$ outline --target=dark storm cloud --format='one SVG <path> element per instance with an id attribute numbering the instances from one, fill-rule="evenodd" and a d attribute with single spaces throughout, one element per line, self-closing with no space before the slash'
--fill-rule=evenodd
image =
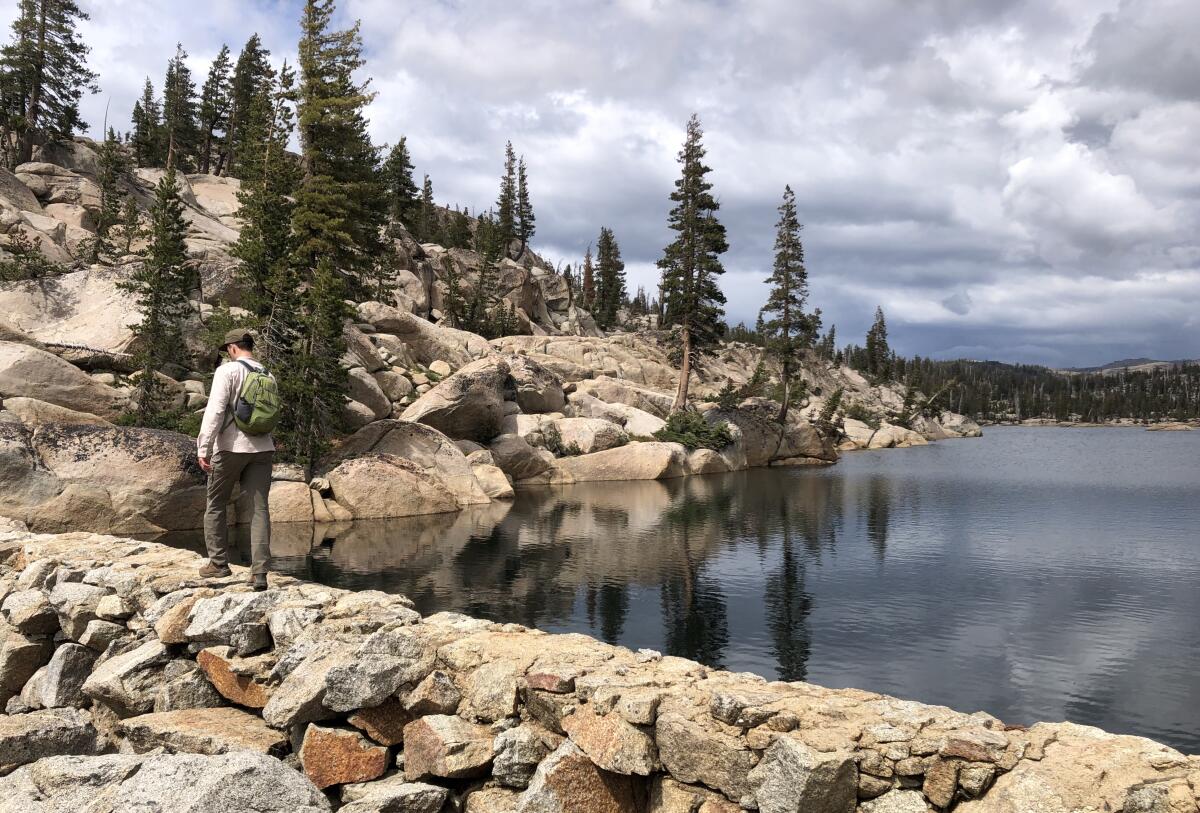
<path id="1" fill-rule="evenodd" d="M 1199 357 L 1200 253 L 1200 164 L 1194 141 L 1200 126 L 1200 6 L 1192 0 L 1065 0 L 1054 5 L 1026 0 L 861 0 L 842 2 L 651 0 L 527 0 L 523 2 L 343 0 L 343 19 L 361 18 L 376 99 L 370 112 L 374 137 L 383 144 L 407 135 L 419 173 L 430 173 L 439 200 L 477 210 L 493 204 L 506 139 L 527 157 L 538 223 L 535 245 L 554 261 L 576 262 L 604 224 L 616 230 L 634 286 L 656 284 L 654 262 L 669 239 L 665 219 L 686 118 L 699 112 L 707 132 L 708 159 L 731 244 L 724 283 L 731 320 L 752 323 L 764 297 L 778 203 L 786 182 L 797 192 L 814 300 L 845 341 L 863 334 L 877 303 L 887 311 L 895 344 L 904 352 L 1089 365 L 1120 356 Z M 85 117 L 98 124 L 108 98 L 120 127 L 146 73 L 158 80 L 176 40 L 183 40 L 199 73 L 223 40 L 236 48 L 257 28 L 277 57 L 293 56 L 299 3 L 214 0 L 200 16 L 168 0 L 93 1 L 89 36 L 106 95 L 86 101 Z"/>

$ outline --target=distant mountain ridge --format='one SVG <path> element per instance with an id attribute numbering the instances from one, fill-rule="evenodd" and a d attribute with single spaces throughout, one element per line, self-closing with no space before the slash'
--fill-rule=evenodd
<path id="1" fill-rule="evenodd" d="M 1114 373 L 1120 371 L 1140 371 L 1144 372 L 1162 368 L 1175 368 L 1185 364 L 1200 364 L 1200 359 L 1158 360 L 1147 358 L 1133 358 L 1114 361 L 1099 366 L 1087 367 L 1064 368 L 1056 371 L 1064 373 Z"/>

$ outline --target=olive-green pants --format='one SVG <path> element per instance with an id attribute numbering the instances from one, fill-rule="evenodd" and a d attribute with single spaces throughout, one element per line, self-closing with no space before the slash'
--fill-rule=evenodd
<path id="1" fill-rule="evenodd" d="M 227 508 L 235 485 L 240 483 L 242 491 L 253 512 L 250 522 L 251 542 L 252 574 L 258 576 L 267 574 L 270 558 L 270 537 L 269 494 L 272 474 L 273 452 L 245 453 L 218 451 L 213 455 L 207 490 L 207 507 L 204 524 L 207 551 L 211 564 L 220 567 L 227 566 L 229 550 Z"/>

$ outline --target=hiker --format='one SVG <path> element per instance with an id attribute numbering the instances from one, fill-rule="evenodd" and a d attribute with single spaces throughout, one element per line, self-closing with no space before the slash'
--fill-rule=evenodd
<path id="1" fill-rule="evenodd" d="M 219 350 L 228 354 L 230 360 L 216 369 L 197 442 L 198 463 L 209 476 L 204 525 L 208 562 L 199 569 L 199 576 L 206 577 L 230 577 L 227 508 L 235 485 L 239 483 L 253 510 L 251 525 L 251 582 L 255 590 L 266 590 L 270 553 L 269 493 L 272 476 L 274 445 L 271 432 L 277 420 L 279 408 L 278 391 L 274 379 L 253 356 L 254 339 L 245 329 L 226 332 Z"/>

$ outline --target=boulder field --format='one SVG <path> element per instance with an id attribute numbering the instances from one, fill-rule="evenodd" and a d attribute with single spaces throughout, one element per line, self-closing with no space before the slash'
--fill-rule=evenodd
<path id="1" fill-rule="evenodd" d="M 1067 723 L 1012 726 L 982 712 L 968 714 L 854 689 L 835 690 L 724 672 L 648 650 L 632 651 L 578 635 L 556 635 L 449 614 L 421 617 L 404 596 L 339 590 L 279 576 L 265 593 L 250 592 L 243 569 L 224 581 L 197 578 L 198 555 L 160 545 L 88 533 L 32 534 L 16 521 L 0 522 L 0 812 L 156 810 L 161 813 L 251 810 L 267 813 L 290 811 L 533 813 L 733 813 L 742 809 L 774 813 L 917 813 L 952 810 L 968 813 L 1198 812 L 1200 760 L 1151 741 Z"/>

